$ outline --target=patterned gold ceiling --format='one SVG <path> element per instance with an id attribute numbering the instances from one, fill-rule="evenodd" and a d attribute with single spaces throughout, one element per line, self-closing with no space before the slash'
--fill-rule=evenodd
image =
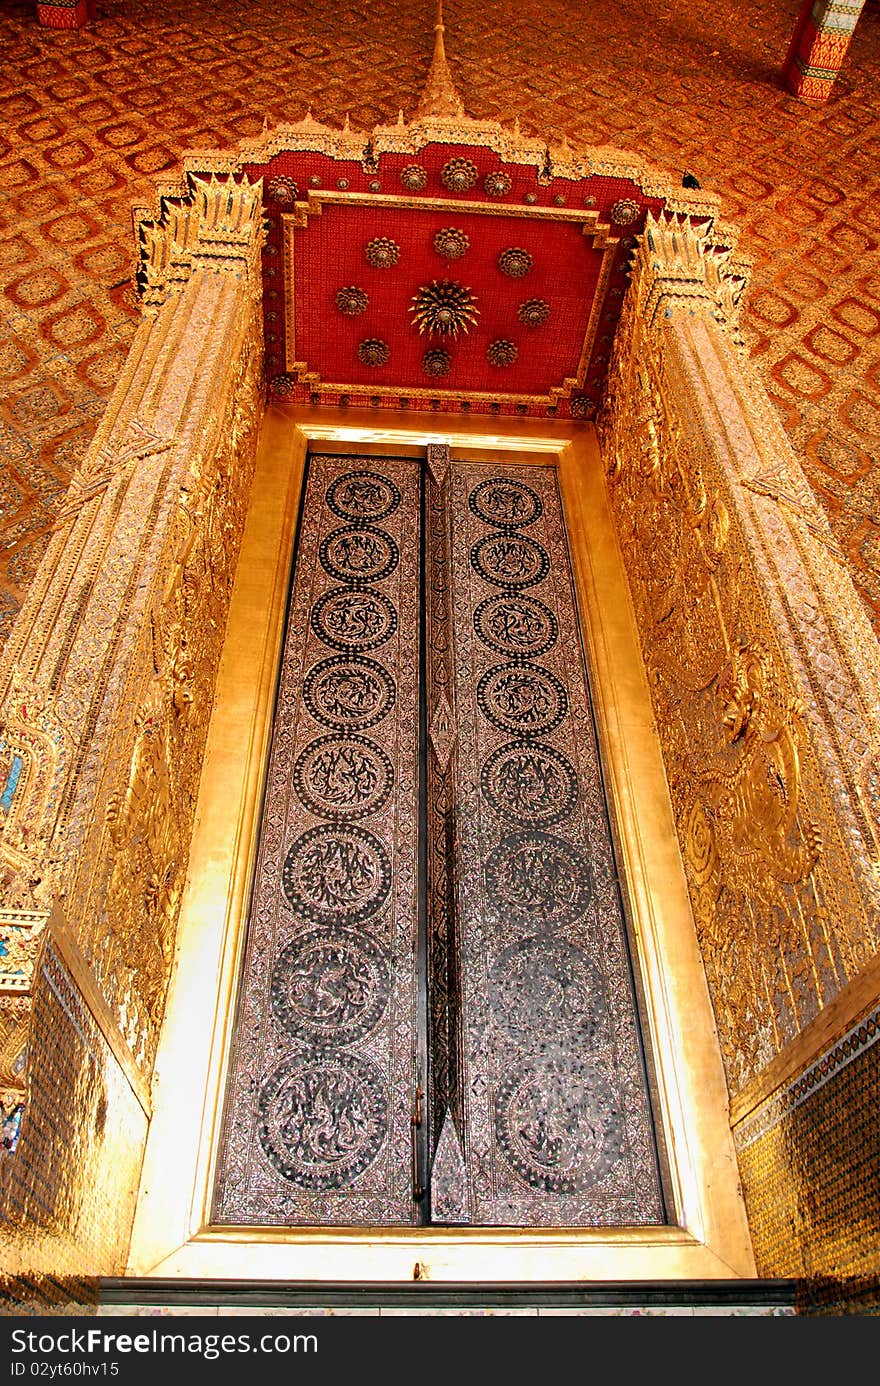
<path id="1" fill-rule="evenodd" d="M 191 0 L 184 12 L 169 0 L 103 0 L 94 24 L 78 33 L 38 29 L 30 0 L 11 0 L 0 16 L 0 263 L 4 303 L 0 345 L 0 489 L 3 559 L 0 569 L 0 639 L 5 637 L 47 541 L 63 491 L 105 405 L 134 329 L 132 204 L 153 206 L 156 182 L 177 177 L 184 149 L 230 147 L 278 124 L 300 120 L 308 106 L 322 123 L 365 130 L 414 111 L 429 69 L 434 0 L 372 0 L 368 6 L 308 0 L 293 11 L 273 3 Z M 690 170 L 707 192 L 720 194 L 722 215 L 743 228 L 739 249 L 756 260 L 744 324 L 749 348 L 850 563 L 855 582 L 880 630 L 880 512 L 877 477 L 880 424 L 880 115 L 880 11 L 868 0 L 830 102 L 816 109 L 787 96 L 776 79 L 795 17 L 788 0 L 694 0 L 686 9 L 661 2 L 647 10 L 636 0 L 596 0 L 588 9 L 534 0 L 448 0 L 444 10 L 450 68 L 471 116 L 520 126 L 523 134 L 552 142 L 636 152 L 676 182 Z"/>

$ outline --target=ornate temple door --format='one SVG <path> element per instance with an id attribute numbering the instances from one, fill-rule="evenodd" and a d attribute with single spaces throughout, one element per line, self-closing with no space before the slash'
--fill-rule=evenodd
<path id="1" fill-rule="evenodd" d="M 648 1225 L 665 1217 L 636 1000 L 555 467 L 453 462 L 446 448 L 431 447 L 426 460 L 311 457 L 299 529 L 216 1180 L 214 1218 L 218 1223 L 275 1226 L 451 1224 L 542 1226 Z"/>

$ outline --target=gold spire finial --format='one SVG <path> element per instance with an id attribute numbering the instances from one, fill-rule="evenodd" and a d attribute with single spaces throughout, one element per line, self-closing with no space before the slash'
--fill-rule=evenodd
<path id="1" fill-rule="evenodd" d="M 444 28 L 442 13 L 442 0 L 438 0 L 437 22 L 434 27 L 435 39 L 431 65 L 423 92 L 413 117 L 414 121 L 429 118 L 462 118 L 465 114 L 464 105 L 453 83 L 447 63 L 443 36 Z"/>

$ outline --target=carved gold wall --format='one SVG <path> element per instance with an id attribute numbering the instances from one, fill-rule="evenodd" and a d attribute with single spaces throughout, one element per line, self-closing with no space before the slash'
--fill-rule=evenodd
<path id="1" fill-rule="evenodd" d="M 759 1270 L 772 1275 L 862 1276 L 880 1271 L 876 1237 L 868 1231 L 876 1177 L 865 1169 L 858 1114 L 875 1106 L 878 977 L 878 777 L 880 660 L 875 639 L 844 570 L 844 561 L 740 347 L 736 317 L 746 269 L 729 255 L 712 256 L 691 231 L 672 219 L 650 223 L 637 256 L 604 414 L 603 445 L 609 487 L 623 546 L 703 959 L 715 1010 Z M 819 1128 L 823 1158 L 814 1159 Z M 852 1062 L 844 1085 L 837 1071 Z"/>
<path id="2" fill-rule="evenodd" d="M 142 230 L 145 272 L 143 321 L 93 445 L 71 486 L 50 546 L 10 641 L 0 673 L 3 697 L 0 751 L 15 771 L 7 783 L 0 863 L 4 949 L 0 977 L 0 1078 L 6 1148 L 0 1156 L 0 1202 L 13 1255 L 8 1295 L 13 1306 L 48 1293 L 46 1277 L 91 1277 L 123 1267 L 150 1108 L 150 1080 L 173 954 L 203 749 L 248 497 L 261 412 L 262 344 L 259 323 L 260 186 L 229 188 L 213 180 L 199 185 Z"/>

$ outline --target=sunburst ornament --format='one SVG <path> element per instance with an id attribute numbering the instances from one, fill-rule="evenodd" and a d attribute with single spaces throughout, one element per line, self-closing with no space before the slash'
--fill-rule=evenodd
<path id="1" fill-rule="evenodd" d="M 413 326 L 417 327 L 420 334 L 434 334 L 455 337 L 467 332 L 477 321 L 479 311 L 474 297 L 469 288 L 449 280 L 433 280 L 429 284 L 421 286 L 412 299 L 411 308 Z"/>

